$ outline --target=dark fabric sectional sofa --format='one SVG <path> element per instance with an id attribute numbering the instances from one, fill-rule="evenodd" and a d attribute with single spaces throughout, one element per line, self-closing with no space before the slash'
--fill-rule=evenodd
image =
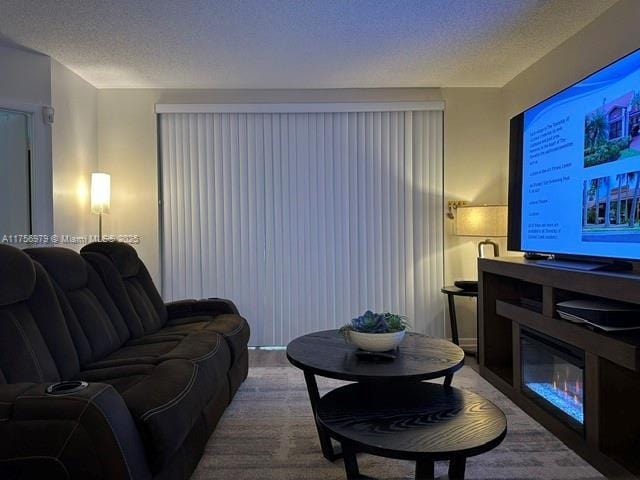
<path id="1" fill-rule="evenodd" d="M 85 246 L 81 254 L 65 248 L 36 248 L 23 250 L 0 244 L 0 479 L 186 479 L 191 475 L 216 424 L 247 374 L 249 327 L 232 302 L 220 299 L 186 300 L 165 304 L 133 247 L 119 243 L 96 243 Z"/>

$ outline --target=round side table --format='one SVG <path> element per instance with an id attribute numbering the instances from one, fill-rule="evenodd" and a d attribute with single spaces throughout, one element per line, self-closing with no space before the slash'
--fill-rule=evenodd
<path id="1" fill-rule="evenodd" d="M 463 290 L 455 286 L 446 286 L 441 288 L 441 292 L 447 295 L 449 315 L 450 319 L 450 326 L 452 334 L 452 342 L 459 346 L 459 337 L 455 301 L 455 297 L 467 297 L 478 298 L 478 291 Z M 466 354 L 470 356 L 476 356 L 479 360 L 479 336 L 476 350 L 469 348 L 463 349 Z M 478 325 L 477 314 L 476 317 L 476 325 L 478 330 Z"/>

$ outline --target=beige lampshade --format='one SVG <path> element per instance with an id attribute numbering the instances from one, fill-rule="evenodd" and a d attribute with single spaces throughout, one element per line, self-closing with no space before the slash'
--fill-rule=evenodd
<path id="1" fill-rule="evenodd" d="M 461 206 L 457 208 L 456 217 L 456 235 L 461 236 L 496 237 L 507 237 L 507 206 L 501 205 L 482 205 L 480 206 Z"/>

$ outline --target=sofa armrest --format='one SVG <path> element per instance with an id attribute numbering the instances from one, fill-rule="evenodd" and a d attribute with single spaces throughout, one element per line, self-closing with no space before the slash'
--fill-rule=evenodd
<path id="1" fill-rule="evenodd" d="M 0 385 L 0 478 L 39 478 L 104 479 L 119 478 L 132 480 L 152 478 L 147 465 L 143 444 L 133 419 L 121 396 L 109 384 L 91 383 L 83 390 L 65 395 L 51 395 L 45 392 L 48 384 L 26 384 Z"/>
<path id="2" fill-rule="evenodd" d="M 179 318 L 202 315 L 210 315 L 215 316 L 225 314 L 239 314 L 238 310 L 234 303 L 230 300 L 214 298 L 209 299 L 193 300 L 193 299 L 171 302 L 166 304 L 169 321 Z"/>

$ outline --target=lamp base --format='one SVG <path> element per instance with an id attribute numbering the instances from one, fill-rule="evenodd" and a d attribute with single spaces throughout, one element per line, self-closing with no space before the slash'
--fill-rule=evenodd
<path id="1" fill-rule="evenodd" d="M 478 243 L 478 254 L 479 258 L 486 258 L 499 257 L 499 245 L 495 242 L 489 239 L 484 240 Z M 486 252 L 490 250 L 490 246 L 492 249 L 492 255 L 490 255 Z"/>

